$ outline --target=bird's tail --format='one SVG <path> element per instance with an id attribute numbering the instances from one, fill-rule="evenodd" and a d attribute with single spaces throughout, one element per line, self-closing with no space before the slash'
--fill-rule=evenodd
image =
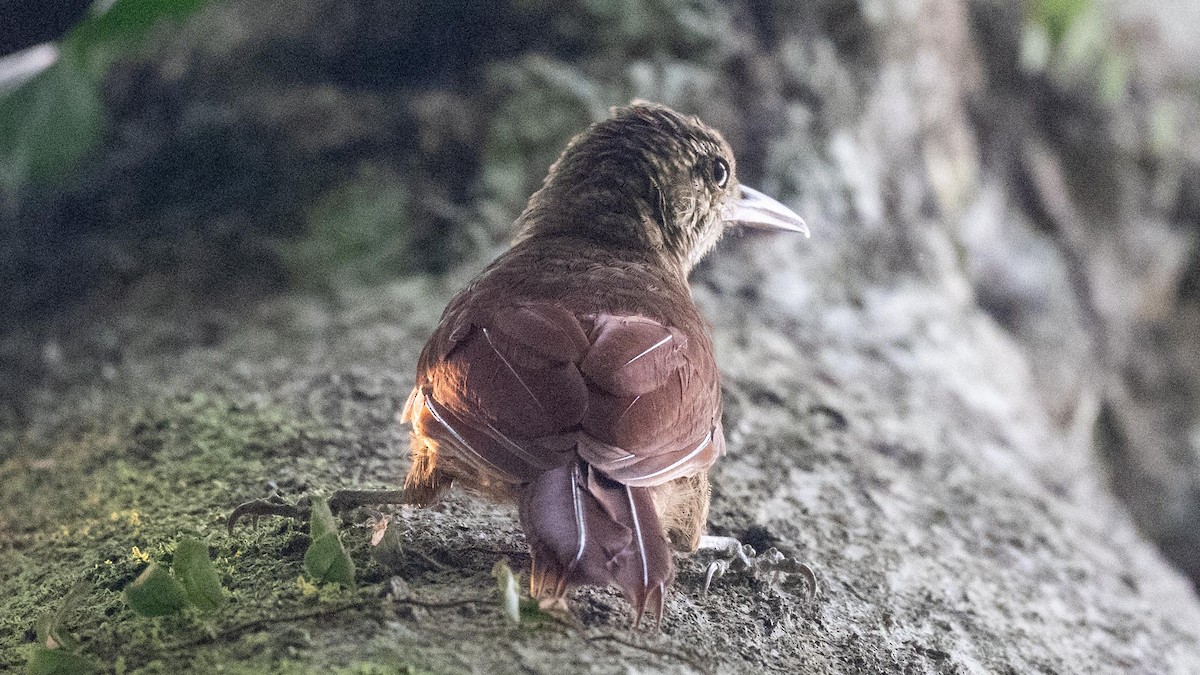
<path id="1" fill-rule="evenodd" d="M 530 545 L 533 559 L 531 593 L 539 600 L 563 597 L 568 586 L 617 584 L 634 607 L 638 622 L 647 610 L 661 619 L 667 588 L 673 583 L 674 569 L 669 546 L 658 518 L 651 489 L 626 486 L 610 479 L 583 462 L 574 462 L 547 472 L 528 485 L 520 504 L 521 523 Z"/>

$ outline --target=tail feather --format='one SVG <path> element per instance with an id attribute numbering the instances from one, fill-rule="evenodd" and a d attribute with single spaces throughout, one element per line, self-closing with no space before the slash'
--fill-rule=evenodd
<path id="1" fill-rule="evenodd" d="M 532 593 L 539 599 L 562 597 L 568 586 L 616 584 L 634 606 L 638 620 L 646 610 L 661 618 L 666 589 L 673 583 L 674 570 L 668 543 L 657 515 L 651 489 L 623 485 L 605 477 L 584 463 L 571 463 L 545 473 L 528 485 L 520 506 L 521 522 L 530 544 L 533 557 Z"/>

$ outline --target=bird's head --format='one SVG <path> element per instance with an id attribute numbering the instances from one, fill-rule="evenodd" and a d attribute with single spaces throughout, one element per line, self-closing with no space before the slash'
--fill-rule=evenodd
<path id="1" fill-rule="evenodd" d="M 808 232 L 803 220 L 784 205 L 738 182 L 733 151 L 720 133 L 693 117 L 684 116 L 659 104 L 636 102 L 629 106 L 614 109 L 613 115 L 574 137 L 550 170 L 542 189 L 534 194 L 519 222 L 518 240 L 541 235 L 573 235 L 637 255 L 651 255 L 678 265 L 684 274 L 711 249 L 729 225 Z"/>

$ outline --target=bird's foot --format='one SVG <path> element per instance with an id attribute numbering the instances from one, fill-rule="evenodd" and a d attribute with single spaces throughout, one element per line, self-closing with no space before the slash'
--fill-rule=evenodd
<path id="1" fill-rule="evenodd" d="M 236 525 L 241 519 L 249 517 L 252 522 L 257 522 L 258 517 L 270 515 L 301 519 L 307 516 L 311 510 L 311 497 L 304 497 L 294 504 L 288 503 L 276 495 L 266 499 L 260 499 L 248 501 L 237 506 L 228 518 L 226 523 L 228 531 L 231 536 Z"/>
<path id="2" fill-rule="evenodd" d="M 266 499 L 252 500 L 236 507 L 227 520 L 227 527 L 231 536 L 238 521 L 246 517 L 254 519 L 267 515 L 280 516 L 299 519 L 307 517 L 312 509 L 312 497 L 303 497 L 294 504 L 287 503 L 277 496 Z M 401 504 L 408 503 L 404 490 L 337 490 L 327 499 L 330 510 L 335 513 L 348 510 L 360 506 L 384 504 Z"/>
<path id="3" fill-rule="evenodd" d="M 756 578 L 760 571 L 770 572 L 768 588 L 772 587 L 782 574 L 800 573 L 804 577 L 808 585 L 810 599 L 816 596 L 818 586 L 816 576 L 812 569 L 806 564 L 793 558 L 787 558 L 784 554 L 773 547 L 759 555 L 750 544 L 743 544 L 732 537 L 702 536 L 698 549 L 715 551 L 731 555 L 729 559 L 716 560 L 708 565 L 703 593 L 703 598 L 707 598 L 712 581 L 731 571 L 743 573 L 747 572 Z"/>

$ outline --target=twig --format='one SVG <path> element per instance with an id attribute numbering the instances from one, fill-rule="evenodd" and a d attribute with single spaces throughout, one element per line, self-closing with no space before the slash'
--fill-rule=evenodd
<path id="1" fill-rule="evenodd" d="M 174 651 L 240 636 L 241 634 L 276 624 L 333 616 L 350 609 L 361 609 L 367 607 L 370 603 L 366 601 L 358 601 L 338 606 L 283 616 L 265 617 L 237 624 L 222 631 L 212 633 L 193 640 L 174 644 L 166 647 L 165 651 Z"/>
<path id="2" fill-rule="evenodd" d="M 227 639 L 235 638 L 245 633 L 268 627 L 272 625 L 334 616 L 348 610 L 357 609 L 365 609 L 377 603 L 377 600 L 362 600 L 331 607 L 288 615 L 259 618 L 229 627 L 221 631 L 212 633 L 190 641 L 177 643 L 166 648 L 166 651 L 175 651 Z M 394 604 L 421 607 L 427 609 L 444 609 L 486 603 L 489 599 L 471 598 L 448 601 L 428 601 L 415 598 L 396 598 L 389 601 Z"/>
<path id="3" fill-rule="evenodd" d="M 584 634 L 584 638 L 589 642 L 604 641 L 614 642 L 630 648 L 659 656 L 677 659 L 689 665 L 699 672 L 707 674 L 716 672 L 711 666 L 697 661 L 688 655 L 673 650 L 659 648 L 634 642 L 614 633 L 604 633 L 591 636 Z"/>
<path id="4" fill-rule="evenodd" d="M 419 600 L 414 598 L 400 598 L 391 600 L 395 604 L 416 606 L 428 609 L 442 609 L 489 603 L 493 602 L 493 598 L 468 598 L 456 600 L 440 602 Z"/>

